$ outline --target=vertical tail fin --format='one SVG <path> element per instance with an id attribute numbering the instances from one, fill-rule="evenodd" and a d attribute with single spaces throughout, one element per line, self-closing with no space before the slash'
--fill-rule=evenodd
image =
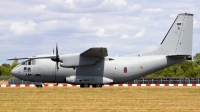
<path id="1" fill-rule="evenodd" d="M 192 46 L 193 28 L 193 14 L 183 13 L 182 13 L 178 15 L 171 27 L 167 33 L 160 46 L 155 52 L 158 53 L 170 55 L 182 55 L 191 56 L 192 54 Z"/>

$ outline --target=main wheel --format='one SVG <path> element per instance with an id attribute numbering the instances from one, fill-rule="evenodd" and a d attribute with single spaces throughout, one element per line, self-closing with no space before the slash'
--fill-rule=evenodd
<path id="1" fill-rule="evenodd" d="M 85 86 L 82 84 L 80 84 L 80 88 L 83 88 Z"/>
<path id="2" fill-rule="evenodd" d="M 84 84 L 84 88 L 89 88 L 91 86 L 88 84 Z"/>
<path id="3" fill-rule="evenodd" d="M 97 87 L 101 88 L 102 86 L 102 84 L 97 84 Z"/>
<path id="4" fill-rule="evenodd" d="M 96 84 L 93 84 L 92 87 L 95 88 L 97 87 Z"/>
<path id="5" fill-rule="evenodd" d="M 82 84 L 81 83 L 80 88 L 89 88 L 90 86 L 90 84 Z"/>
<path id="6" fill-rule="evenodd" d="M 44 86 L 40 85 L 36 85 L 37 88 L 42 88 Z"/>
<path id="7" fill-rule="evenodd" d="M 102 84 L 93 84 L 92 87 L 95 88 L 101 88 L 102 86 Z"/>

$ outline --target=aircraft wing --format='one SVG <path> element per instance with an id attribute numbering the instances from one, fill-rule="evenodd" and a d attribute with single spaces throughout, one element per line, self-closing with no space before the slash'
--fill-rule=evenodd
<path id="1" fill-rule="evenodd" d="M 104 57 L 108 56 L 107 49 L 108 48 L 100 47 L 95 47 L 91 48 L 80 54 L 81 56 L 90 57 Z"/>
<path id="2" fill-rule="evenodd" d="M 57 56 L 53 55 L 50 55 L 48 56 L 35 56 L 24 58 L 19 58 L 7 59 L 8 60 L 18 60 L 31 59 L 38 59 L 49 58 L 53 58 Z"/>

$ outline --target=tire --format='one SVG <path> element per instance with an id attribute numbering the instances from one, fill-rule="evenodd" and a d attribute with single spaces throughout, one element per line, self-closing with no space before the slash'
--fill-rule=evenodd
<path id="1" fill-rule="evenodd" d="M 44 86 L 40 85 L 36 85 L 37 88 L 42 88 Z"/>
<path id="2" fill-rule="evenodd" d="M 89 88 L 91 86 L 88 84 L 84 84 L 84 88 Z"/>
<path id="3" fill-rule="evenodd" d="M 95 88 L 98 86 L 95 84 L 93 84 L 92 87 Z"/>
<path id="4" fill-rule="evenodd" d="M 93 88 L 101 88 L 102 86 L 102 84 L 93 84 L 93 86 L 92 84 Z"/>
<path id="5" fill-rule="evenodd" d="M 89 88 L 90 86 L 90 84 L 82 84 L 81 83 L 80 88 Z"/>

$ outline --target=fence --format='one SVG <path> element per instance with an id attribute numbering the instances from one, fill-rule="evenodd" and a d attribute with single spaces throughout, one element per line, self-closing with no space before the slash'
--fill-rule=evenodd
<path id="1" fill-rule="evenodd" d="M 132 81 L 126 82 L 129 84 L 200 84 L 200 79 L 198 78 L 140 78 Z"/>
<path id="2" fill-rule="evenodd" d="M 0 76 L 0 81 L 6 81 L 10 79 L 11 78 L 13 78 L 13 76 Z"/>
<path id="3" fill-rule="evenodd" d="M 124 83 L 127 84 L 200 84 L 200 79 L 198 78 L 141 78 L 131 81 Z M 0 81 L 4 83 L 13 84 L 34 84 L 34 82 L 25 81 L 15 78 L 11 76 L 0 76 Z"/>
<path id="4" fill-rule="evenodd" d="M 12 76 L 0 76 L 0 83 L 1 81 L 0 85 L 1 83 L 4 84 L 34 84 L 34 82 L 25 81 L 15 78 Z"/>

